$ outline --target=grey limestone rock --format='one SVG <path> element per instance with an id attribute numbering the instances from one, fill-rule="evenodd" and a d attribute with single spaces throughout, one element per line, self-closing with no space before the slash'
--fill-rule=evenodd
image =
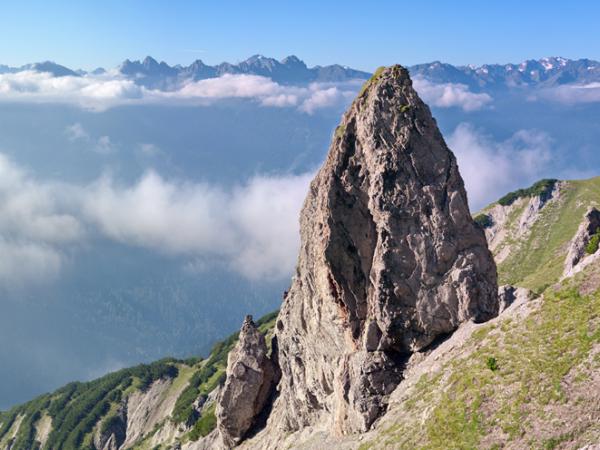
<path id="1" fill-rule="evenodd" d="M 240 332 L 239 340 L 234 349 L 228 355 L 227 378 L 216 407 L 217 425 L 223 441 L 227 447 L 231 447 L 239 443 L 255 423 L 257 418 L 263 410 L 273 390 L 276 379 L 276 369 L 268 354 L 268 350 L 264 336 L 257 328 L 253 321 L 251 316 L 246 316 Z"/>
<path id="2" fill-rule="evenodd" d="M 301 214 L 301 248 L 295 276 L 278 318 L 276 332 L 279 344 L 279 362 L 282 373 L 278 397 L 270 420 L 282 429 L 295 430 L 329 420 L 333 431 L 341 434 L 366 431 L 385 410 L 387 396 L 401 380 L 403 363 L 413 352 L 423 350 L 437 338 L 450 333 L 466 320 L 485 321 L 498 314 L 496 267 L 482 230 L 475 225 L 469 212 L 466 194 L 455 157 L 446 145 L 429 110 L 414 90 L 407 70 L 399 65 L 377 71 L 348 110 L 336 131 L 326 161 L 312 183 Z"/>
<path id="3" fill-rule="evenodd" d="M 590 207 L 586 212 L 580 225 L 575 235 L 570 242 L 565 262 L 563 276 L 570 276 L 574 271 L 574 269 L 586 255 L 586 247 L 590 240 L 591 236 L 595 234 L 600 227 L 600 211 L 594 207 Z"/>

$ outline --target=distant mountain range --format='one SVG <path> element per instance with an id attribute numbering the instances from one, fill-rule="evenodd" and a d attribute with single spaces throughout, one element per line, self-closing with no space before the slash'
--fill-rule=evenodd
<path id="1" fill-rule="evenodd" d="M 117 73 L 132 79 L 138 84 L 151 88 L 166 89 L 173 88 L 188 80 L 199 80 L 218 77 L 227 74 L 241 74 L 258 75 L 267 77 L 281 84 L 305 84 L 313 82 L 341 82 L 356 79 L 368 79 L 372 74 L 336 64 L 331 65 L 309 67 L 296 56 L 288 56 L 280 61 L 259 55 L 255 55 L 237 64 L 233 64 L 225 62 L 215 66 L 206 65 L 203 61 L 197 60 L 188 66 L 177 65 L 171 66 L 164 62 L 160 62 L 149 56 L 141 61 L 137 60 L 133 61 L 127 59 L 115 69 Z M 41 72 L 47 72 L 57 77 L 66 76 L 99 75 L 107 72 L 104 68 L 99 68 L 89 72 L 79 70 L 75 71 L 50 61 L 30 64 L 16 68 L 0 64 L 0 73 L 13 73 L 29 70 Z"/>
<path id="2" fill-rule="evenodd" d="M 160 62 L 149 56 L 142 60 L 126 60 L 113 71 L 133 80 L 138 84 L 153 89 L 173 89 L 190 79 L 194 81 L 218 77 L 227 74 L 247 74 L 267 77 L 281 84 L 305 84 L 313 82 L 342 82 L 357 79 L 368 79 L 371 73 L 336 64 L 310 67 L 296 56 L 289 56 L 279 61 L 262 55 L 255 55 L 239 63 L 233 64 L 225 62 L 215 66 L 206 65 L 203 61 L 197 60 L 187 66 L 178 65 L 172 66 L 164 62 Z M 479 66 L 457 66 L 437 61 L 430 63 L 411 66 L 409 69 L 413 77 L 425 79 L 434 83 L 461 83 L 476 91 L 481 90 L 491 90 L 530 86 L 545 87 L 567 84 L 586 84 L 600 81 L 600 62 L 588 59 L 573 60 L 560 57 L 549 57 L 536 60 L 528 60 L 518 64 L 486 64 Z M 29 64 L 16 68 L 0 64 L 0 73 L 14 73 L 27 70 L 51 73 L 55 77 L 68 76 L 100 75 L 106 73 L 106 69 L 101 68 L 88 72 L 81 70 L 73 70 L 50 61 Z"/>
<path id="3" fill-rule="evenodd" d="M 134 77 L 139 83 L 148 87 L 163 87 L 175 84 L 182 80 L 199 80 L 217 77 L 227 74 L 247 74 L 264 76 L 282 84 L 301 84 L 313 82 L 338 82 L 356 79 L 366 79 L 370 77 L 370 73 L 352 69 L 348 67 L 339 65 L 317 66 L 310 68 L 301 60 L 295 56 L 288 56 L 280 61 L 259 55 L 255 55 L 238 64 L 222 63 L 216 66 L 205 65 L 201 60 L 197 60 L 188 66 L 170 66 L 164 62 L 159 62 L 148 56 L 142 61 L 133 61 L 127 60 L 118 67 L 120 73 L 129 77 Z"/>
<path id="4" fill-rule="evenodd" d="M 573 60 L 560 57 L 550 57 L 537 60 L 528 60 L 518 64 L 487 64 L 480 66 L 456 66 L 437 61 L 431 63 L 412 66 L 410 70 L 412 77 L 421 77 L 435 83 L 459 83 L 464 84 L 475 90 L 484 90 L 525 86 L 548 87 L 567 84 L 586 84 L 600 81 L 600 62 L 588 59 Z"/>

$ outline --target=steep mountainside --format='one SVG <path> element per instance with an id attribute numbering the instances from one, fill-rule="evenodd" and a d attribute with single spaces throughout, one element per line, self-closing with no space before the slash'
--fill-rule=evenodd
<path id="1" fill-rule="evenodd" d="M 533 290 L 540 293 L 548 286 L 557 282 L 566 274 L 566 260 L 571 243 L 589 208 L 598 207 L 600 203 L 600 177 L 590 179 L 566 181 L 543 180 L 530 188 L 508 194 L 497 202 L 485 208 L 476 218 L 484 227 L 492 251 L 498 264 L 501 284 L 516 284 Z M 596 230 L 592 229 L 589 234 L 594 234 Z"/>
<path id="2" fill-rule="evenodd" d="M 142 365 L 112 373 L 96 380 L 84 383 L 72 383 L 52 393 L 41 396 L 27 403 L 0 414 L 0 450 L 57 449 L 98 449 L 115 450 L 121 448 L 151 449 L 160 448 L 169 448 L 197 440 L 211 432 L 216 427 L 215 408 L 215 399 L 224 380 L 228 354 L 238 340 L 238 332 L 216 345 L 206 359 L 193 358 L 188 360 L 165 359 L 149 365 Z M 273 328 L 277 311 L 257 320 L 257 329 L 268 337 Z"/>
<path id="3" fill-rule="evenodd" d="M 600 178 L 572 181 L 545 180 L 509 194 L 471 218 L 457 165 L 429 112 L 413 90 L 406 69 L 396 66 L 377 72 L 365 86 L 337 128 L 327 160 L 312 184 L 301 215 L 302 244 L 296 274 L 280 311 L 255 322 L 248 316 L 240 332 L 217 345 L 207 360 L 166 360 L 117 372 L 88 383 L 73 383 L 0 415 L 0 449 L 126 449 L 301 448 L 394 449 L 553 448 L 578 449 L 600 443 L 600 210 Z"/>

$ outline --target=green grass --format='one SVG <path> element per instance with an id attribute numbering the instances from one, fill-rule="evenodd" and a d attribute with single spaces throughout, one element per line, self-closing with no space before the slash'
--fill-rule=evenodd
<path id="1" fill-rule="evenodd" d="M 339 125 L 335 130 L 335 137 L 337 138 L 341 138 L 343 135 L 345 131 L 345 125 Z"/>
<path id="2" fill-rule="evenodd" d="M 358 96 L 358 97 L 362 97 L 369 87 L 378 80 L 383 72 L 386 68 L 385 66 L 380 66 L 382 67 L 377 68 L 373 75 L 365 82 L 361 88 L 360 92 Z"/>
<path id="3" fill-rule="evenodd" d="M 209 406 L 205 410 L 200 418 L 195 424 L 191 431 L 189 432 L 188 437 L 191 441 L 196 441 L 202 437 L 207 436 L 216 426 L 216 419 L 215 412 L 216 406 L 214 403 Z"/>
<path id="4" fill-rule="evenodd" d="M 547 286 L 558 281 L 562 275 L 567 245 L 575 234 L 589 205 L 600 203 L 600 177 L 594 179 L 570 181 L 561 189 L 560 198 L 545 205 L 540 212 L 540 217 L 533 225 L 530 232 L 521 239 L 508 237 L 505 245 L 511 245 L 511 252 L 508 258 L 498 265 L 499 279 L 500 284 L 512 284 L 529 288 L 539 293 Z M 521 208 L 509 217 L 515 227 L 516 218 L 511 216 L 521 212 Z"/>
<path id="5" fill-rule="evenodd" d="M 499 438 L 495 444 L 499 449 L 525 436 L 531 436 L 530 448 L 553 448 L 562 442 L 573 438 L 569 430 L 557 428 L 536 439 L 531 432 L 535 421 L 550 421 L 561 418 L 552 416 L 548 406 L 563 404 L 568 401 L 562 384 L 566 376 L 579 368 L 588 369 L 587 358 L 594 345 L 600 344 L 600 293 L 589 296 L 580 295 L 575 287 L 564 287 L 559 291 L 547 290 L 541 307 L 521 323 L 511 321 L 508 332 L 501 326 L 485 325 L 472 335 L 466 346 L 474 350 L 466 356 L 449 361 L 437 374 L 424 375 L 402 407 L 418 418 L 427 409 L 432 408 L 423 425 L 418 420 L 413 424 L 397 423 L 380 436 L 384 443 L 400 448 L 444 449 L 480 449 L 483 438 Z M 491 370 L 489 354 L 494 354 L 495 369 Z"/>
<path id="6" fill-rule="evenodd" d="M 587 254 L 592 254 L 596 253 L 599 247 L 600 241 L 600 228 L 598 228 L 594 234 L 591 237 L 585 249 Z"/>

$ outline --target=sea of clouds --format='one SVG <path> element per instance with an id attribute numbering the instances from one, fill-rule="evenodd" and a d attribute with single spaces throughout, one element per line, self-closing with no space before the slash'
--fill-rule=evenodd
<path id="1" fill-rule="evenodd" d="M 228 98 L 251 99 L 266 107 L 292 107 L 311 115 L 318 109 L 334 107 L 348 103 L 356 94 L 362 84 L 361 80 L 338 83 L 312 83 L 307 86 L 283 85 L 263 76 L 243 74 L 239 75 L 227 74 L 217 78 L 185 82 L 175 90 L 148 89 L 115 72 L 98 75 L 52 77 L 50 73 L 31 71 L 0 74 L 0 101 L 10 102 L 59 103 L 73 104 L 91 110 L 102 111 L 112 107 L 131 104 L 151 104 L 202 105 Z M 414 84 L 426 101 L 440 107 L 457 107 L 467 111 L 475 111 L 488 105 L 493 99 L 487 94 L 470 92 L 466 85 L 452 83 L 434 84 L 422 79 L 417 79 Z"/>
<path id="2" fill-rule="evenodd" d="M 67 183 L 58 179 L 41 179 L 0 152 L 0 247 L 3 257 L 0 263 L 0 285 L 17 286 L 58 277 L 64 265 L 73 264 L 78 250 L 96 237 L 177 257 L 182 260 L 182 271 L 202 271 L 220 265 L 250 280 L 283 279 L 292 273 L 299 243 L 298 214 L 315 170 L 300 174 L 280 173 L 259 174 L 227 186 L 179 177 L 165 177 L 157 169 L 148 170 L 132 183 L 119 182 L 107 173 L 88 183 Z M 315 83 L 307 86 L 284 86 L 264 77 L 252 75 L 227 75 L 217 78 L 184 83 L 176 90 L 166 91 L 147 89 L 115 73 L 93 76 L 55 78 L 46 73 L 25 71 L 0 75 L 0 102 L 64 103 L 100 112 L 112 107 L 130 104 L 204 104 L 229 98 L 248 99 L 268 108 L 294 108 L 303 113 L 312 114 L 321 108 L 342 107 L 352 100 L 360 86 L 358 82 L 334 84 Z M 542 177 L 551 163 L 553 139 L 548 133 L 533 129 L 516 130 L 508 139 L 496 140 L 468 122 L 463 122 L 446 136 L 449 145 L 456 154 L 469 196 L 471 208 L 474 212 L 518 185 L 525 185 Z M 425 101 L 438 108 L 459 108 L 464 114 L 492 107 L 494 100 L 490 94 L 471 92 L 465 84 L 436 84 L 417 78 L 414 85 Z M 82 141 L 99 154 L 107 155 L 119 151 L 108 135 L 93 136 L 79 123 L 73 123 L 63 131 L 69 141 Z M 583 87 L 561 87 L 554 90 L 554 101 L 588 102 L 597 97 L 598 85 Z M 161 151 L 157 146 L 147 142 L 136 150 L 150 154 Z"/>

